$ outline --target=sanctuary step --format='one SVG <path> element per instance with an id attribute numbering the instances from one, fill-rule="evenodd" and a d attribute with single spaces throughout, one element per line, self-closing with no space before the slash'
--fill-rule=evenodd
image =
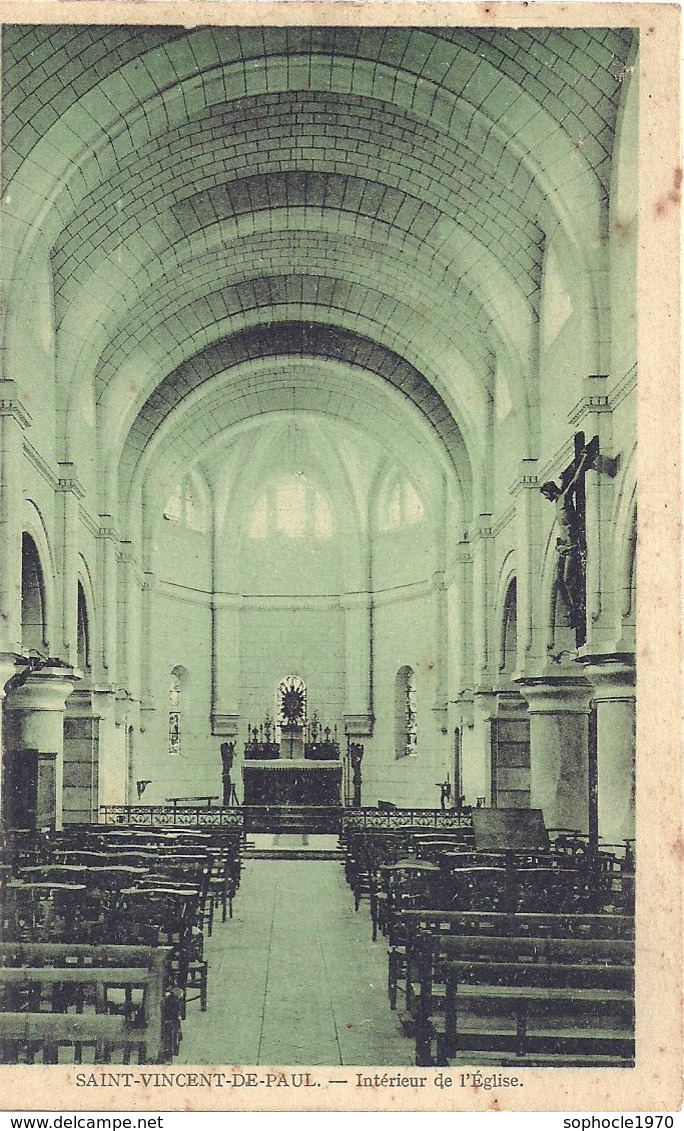
<path id="1" fill-rule="evenodd" d="M 248 839 L 243 852 L 243 858 L 278 860 L 323 860 L 344 861 L 344 853 L 338 846 L 337 837 L 333 835 L 317 834 L 255 834 Z"/>

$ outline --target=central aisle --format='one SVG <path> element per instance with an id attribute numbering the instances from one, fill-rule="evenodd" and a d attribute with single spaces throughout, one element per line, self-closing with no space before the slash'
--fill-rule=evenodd
<path id="1" fill-rule="evenodd" d="M 209 964 L 208 1012 L 200 1013 L 197 1001 L 189 1004 L 177 1063 L 200 1065 L 412 1065 L 415 1045 L 402 1034 L 397 1016 L 390 1011 L 387 998 L 387 947 L 384 939 L 373 944 L 368 909 L 364 906 L 356 913 L 341 863 L 331 860 L 280 860 L 248 859 L 244 861 L 241 885 L 234 903 L 234 918 L 225 924 L 217 923 L 212 937 L 204 945 Z"/>

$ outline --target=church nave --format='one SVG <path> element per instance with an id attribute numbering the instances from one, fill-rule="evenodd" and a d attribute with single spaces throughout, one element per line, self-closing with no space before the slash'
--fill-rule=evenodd
<path id="1" fill-rule="evenodd" d="M 413 1042 L 403 1035 L 398 1019 L 387 1005 L 387 949 L 384 941 L 373 943 L 367 909 L 357 912 L 339 860 L 246 860 L 232 920 L 205 941 L 205 955 L 209 963 L 209 1003 L 205 1014 L 192 1002 L 183 1025 L 183 1038 L 176 1063 L 195 1065 L 410 1065 L 413 1061 Z M 291 836 L 289 843 L 303 838 Z"/>

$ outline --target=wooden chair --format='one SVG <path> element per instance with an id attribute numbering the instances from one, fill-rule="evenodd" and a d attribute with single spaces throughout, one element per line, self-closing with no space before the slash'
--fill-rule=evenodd
<path id="1" fill-rule="evenodd" d="M 126 1063 L 136 1054 L 138 1063 L 166 1063 L 170 1058 L 171 1039 L 166 1005 L 168 952 L 163 948 L 95 948 L 70 944 L 12 944 L 0 946 L 0 1063 L 56 1063 L 66 1055 L 75 1063 L 110 1063 L 116 1055 Z M 116 987 L 140 990 L 140 1002 L 129 1015 L 113 1015 L 108 995 Z M 74 1000 L 79 1002 L 79 1012 L 70 1012 Z"/>

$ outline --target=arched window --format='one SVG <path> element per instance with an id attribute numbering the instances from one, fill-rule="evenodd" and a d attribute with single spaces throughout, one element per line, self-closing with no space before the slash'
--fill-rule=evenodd
<path id="1" fill-rule="evenodd" d="M 253 539 L 265 538 L 274 534 L 288 539 L 310 537 L 321 539 L 329 537 L 334 533 L 332 515 L 328 501 L 319 489 L 302 475 L 296 475 L 275 481 L 259 495 L 250 512 L 247 523 L 247 536 Z"/>
<path id="2" fill-rule="evenodd" d="M 288 676 L 283 679 L 278 686 L 277 695 L 277 720 L 279 726 L 290 725 L 304 725 L 307 715 L 307 691 L 305 683 L 299 676 Z"/>
<path id="3" fill-rule="evenodd" d="M 406 665 L 398 671 L 395 683 L 396 750 L 396 758 L 415 755 L 417 751 L 417 701 L 415 677 L 415 673 L 412 667 Z"/>
<path id="4" fill-rule="evenodd" d="M 419 522 L 424 516 L 424 507 L 419 495 L 412 483 L 406 478 L 401 479 L 397 478 L 390 483 L 380 507 L 379 522 L 380 529 L 386 531 L 398 529 Z"/>
<path id="5" fill-rule="evenodd" d="M 206 513 L 206 508 L 202 505 L 197 485 L 192 483 L 189 476 L 175 486 L 168 499 L 163 513 L 166 520 L 191 530 L 203 533 L 207 528 Z"/>
<path id="6" fill-rule="evenodd" d="M 25 650 L 43 651 L 46 647 L 45 604 L 45 595 L 42 570 L 37 548 L 33 538 L 25 532 L 22 537 L 22 580 L 21 599 L 22 645 Z"/>
<path id="7" fill-rule="evenodd" d="M 168 746 L 170 755 L 180 755 L 181 751 L 182 719 L 182 696 L 184 687 L 186 683 L 186 674 L 184 668 L 177 667 L 172 670 L 169 688 L 169 739 Z"/>
<path id="8" fill-rule="evenodd" d="M 91 667 L 88 616 L 84 590 L 80 580 L 77 586 L 77 645 L 78 667 L 85 672 L 89 672 Z"/>

